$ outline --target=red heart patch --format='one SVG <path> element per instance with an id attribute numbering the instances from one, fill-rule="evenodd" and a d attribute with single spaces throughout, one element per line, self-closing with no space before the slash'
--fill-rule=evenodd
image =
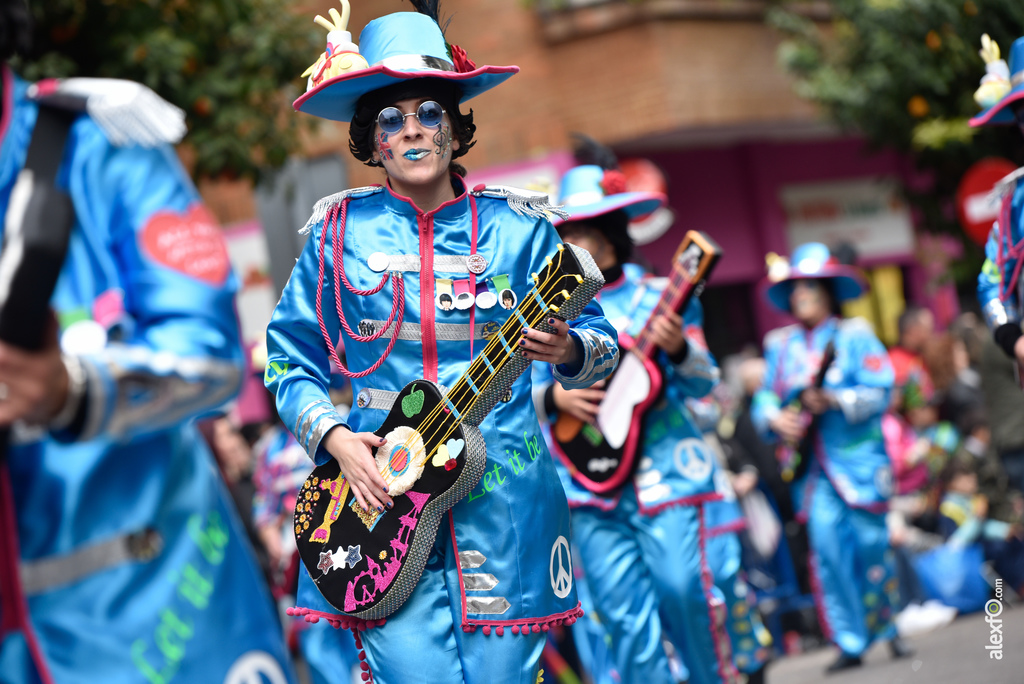
<path id="1" fill-rule="evenodd" d="M 230 271 L 230 264 L 223 236 L 217 222 L 204 205 L 195 202 L 184 214 L 171 211 L 159 211 L 152 215 L 141 233 L 141 245 L 151 258 L 162 265 L 215 286 L 223 285 Z"/>

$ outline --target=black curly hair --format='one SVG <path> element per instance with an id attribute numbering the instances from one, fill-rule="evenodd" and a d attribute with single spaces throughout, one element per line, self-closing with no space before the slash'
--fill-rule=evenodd
<path id="1" fill-rule="evenodd" d="M 453 138 L 460 143 L 459 150 L 453 150 L 449 171 L 464 177 L 468 171 L 454 160 L 466 154 L 475 143 L 473 139 L 476 129 L 473 119 L 473 110 L 463 114 L 458 107 L 463 93 L 457 84 L 442 79 L 424 78 L 406 81 L 373 91 L 362 96 L 357 102 L 355 115 L 350 123 L 349 148 L 354 157 L 369 166 L 382 166 L 381 161 L 373 162 L 375 125 L 377 116 L 382 109 L 402 100 L 428 97 L 438 102 L 445 110 L 451 122 Z"/>
<path id="2" fill-rule="evenodd" d="M 567 236 L 578 230 L 595 230 L 606 238 L 613 248 L 619 266 L 626 263 L 633 257 L 634 244 L 628 230 L 629 219 L 625 211 L 620 209 L 593 217 L 565 222 L 558 227 L 559 234 L 563 237 Z"/>

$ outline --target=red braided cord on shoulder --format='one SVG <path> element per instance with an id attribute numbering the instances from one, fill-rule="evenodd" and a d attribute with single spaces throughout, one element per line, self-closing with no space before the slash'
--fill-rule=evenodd
<path id="1" fill-rule="evenodd" d="M 331 358 L 342 375 L 350 379 L 365 377 L 380 368 L 393 350 L 404 318 L 404 280 L 399 274 L 392 280 L 393 298 L 391 314 L 384 326 L 373 334 L 368 336 L 357 335 L 349 326 L 343 312 L 340 294 L 340 283 L 344 283 L 347 290 L 356 296 L 368 296 L 380 292 L 391 277 L 392 273 L 385 273 L 377 286 L 369 290 L 358 290 L 352 287 L 345 274 L 343 262 L 343 244 L 348 202 L 347 198 L 334 206 L 326 220 L 319 239 L 318 284 L 315 303 L 319 326 Z M 353 340 L 361 342 L 373 341 L 380 338 L 394 322 L 394 329 L 384 354 L 374 365 L 364 371 L 352 372 L 341 361 L 325 325 L 322 309 L 322 295 L 325 273 L 325 248 L 328 223 L 331 227 L 331 237 L 336 311 L 342 327 Z"/>

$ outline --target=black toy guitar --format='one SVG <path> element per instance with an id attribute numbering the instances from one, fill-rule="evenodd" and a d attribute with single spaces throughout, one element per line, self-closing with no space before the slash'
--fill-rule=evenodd
<path id="1" fill-rule="evenodd" d="M 806 431 L 798 446 L 782 440 L 776 450 L 776 457 L 778 461 L 782 480 L 788 483 L 801 478 L 808 470 L 812 457 L 820 416 L 802 412 L 801 417 L 807 427 Z M 823 352 L 821 364 L 811 387 L 818 389 L 823 387 L 827 373 L 836 358 L 835 345 L 831 339 L 827 344 Z"/>
<path id="2" fill-rule="evenodd" d="M 655 358 L 658 348 L 651 339 L 651 325 L 654 318 L 667 311 L 681 312 L 702 287 L 721 255 L 721 248 L 703 232 L 688 231 L 674 256 L 668 285 L 641 332 L 635 339 L 623 333 L 619 333 L 620 363 L 614 374 L 609 380 L 595 425 L 588 424 L 566 413 L 559 414 L 552 431 L 555 455 L 568 467 L 576 481 L 594 493 L 606 493 L 620 487 L 633 472 L 644 414 L 662 392 L 663 372 Z"/>
<path id="3" fill-rule="evenodd" d="M 604 283 L 599 270 L 586 250 L 561 244 L 542 272 L 534 275 L 535 286 L 448 392 L 428 380 L 414 380 L 401 391 L 392 410 L 376 433 L 387 441 L 376 453 L 376 463 L 387 484 L 394 503 L 392 510 L 363 512 L 335 460 L 315 468 L 300 490 L 294 516 L 294 529 L 300 557 L 322 595 L 330 604 L 347 615 L 369 620 L 384 618 L 400 608 L 419 580 L 443 515 L 477 485 L 486 467 L 486 448 L 478 425 L 519 376 L 531 365 L 516 349 L 524 326 L 552 333 L 546 319 L 553 316 L 566 321 L 575 319 Z"/>

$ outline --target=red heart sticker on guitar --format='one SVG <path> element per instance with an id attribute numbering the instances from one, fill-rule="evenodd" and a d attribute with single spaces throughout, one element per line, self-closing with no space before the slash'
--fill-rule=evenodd
<path id="1" fill-rule="evenodd" d="M 215 219 L 204 205 L 195 202 L 184 214 L 171 211 L 159 211 L 152 215 L 143 230 L 141 236 L 142 245 L 150 257 L 162 265 L 215 286 L 224 285 L 230 270 L 230 264 L 222 233 Z"/>

